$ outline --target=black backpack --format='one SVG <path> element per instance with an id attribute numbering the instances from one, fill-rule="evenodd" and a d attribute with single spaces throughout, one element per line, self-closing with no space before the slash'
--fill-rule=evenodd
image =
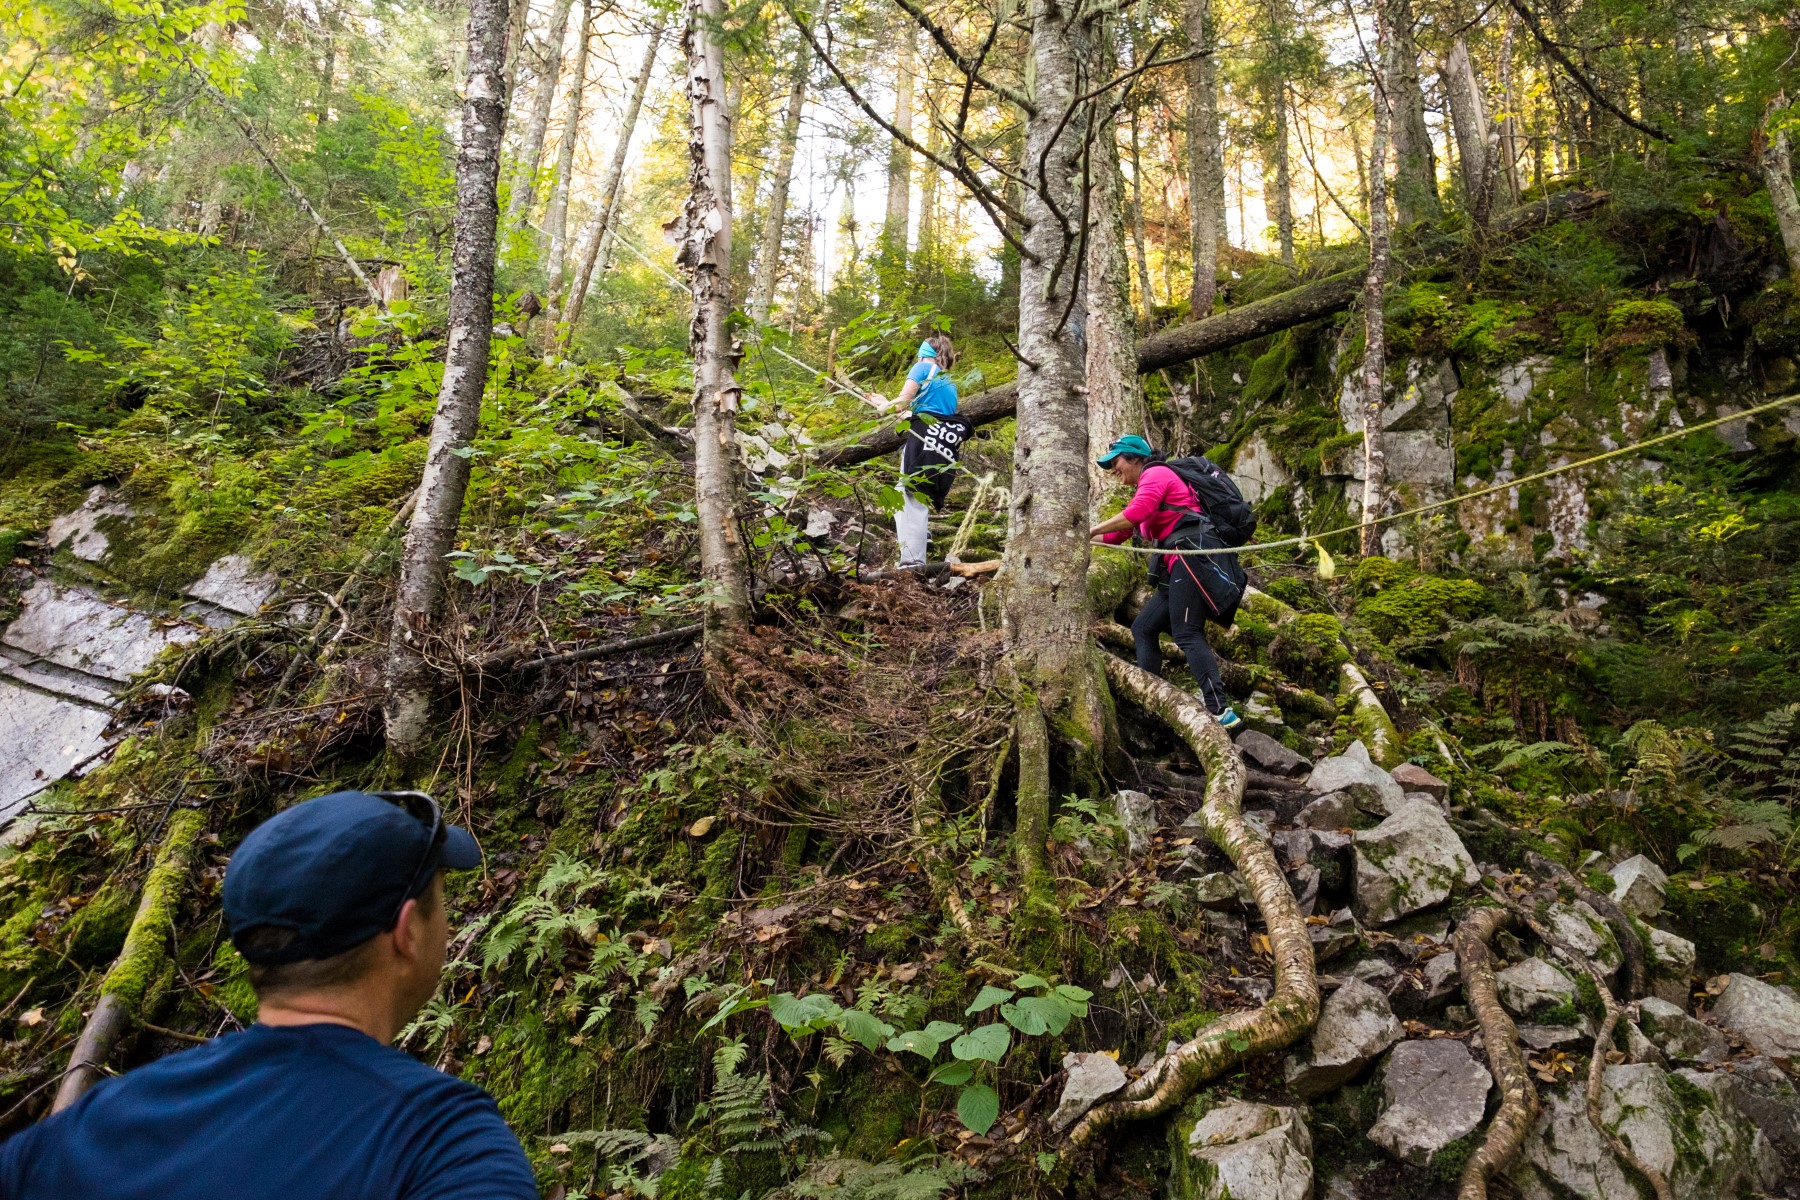
<path id="1" fill-rule="evenodd" d="M 1238 547 L 1250 542 L 1257 525 L 1257 516 L 1229 475 L 1205 456 L 1174 458 L 1159 465 L 1168 466 L 1191 488 L 1202 504 L 1203 512 L 1194 515 L 1208 520 L 1219 537 L 1227 546 Z M 1185 512 L 1190 511 L 1165 504 L 1164 508 Z"/>

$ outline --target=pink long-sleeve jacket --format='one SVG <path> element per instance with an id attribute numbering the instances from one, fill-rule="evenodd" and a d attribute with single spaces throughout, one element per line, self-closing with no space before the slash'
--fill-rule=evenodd
<path id="1" fill-rule="evenodd" d="M 1193 491 L 1172 468 L 1160 463 L 1146 465 L 1141 475 L 1132 498 L 1120 514 L 1135 526 L 1140 536 L 1152 542 L 1159 541 L 1173 531 L 1184 515 L 1164 505 L 1203 512 L 1205 508 Z M 1130 535 L 1125 530 L 1102 534 L 1100 539 L 1110 544 L 1123 543 Z M 1177 555 L 1167 555 L 1164 566 L 1173 569 Z"/>

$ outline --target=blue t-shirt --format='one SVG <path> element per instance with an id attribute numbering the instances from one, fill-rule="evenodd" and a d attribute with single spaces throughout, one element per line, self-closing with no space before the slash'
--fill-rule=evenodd
<path id="1" fill-rule="evenodd" d="M 278 1028 L 258 1024 L 97 1084 L 73 1106 L 0 1144 L 0 1200 L 481 1200 L 538 1200 L 534 1177 L 523 1150 L 486 1091 L 425 1065 L 353 1028 L 330 1024 Z"/>
<path id="2" fill-rule="evenodd" d="M 931 360 L 922 358 L 913 365 L 906 378 L 921 385 L 911 405 L 912 412 L 944 416 L 955 415 L 958 403 L 958 391 L 950 377 Z"/>

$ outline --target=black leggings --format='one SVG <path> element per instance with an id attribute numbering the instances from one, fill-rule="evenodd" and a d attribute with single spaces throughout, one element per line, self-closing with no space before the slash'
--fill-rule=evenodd
<path id="1" fill-rule="evenodd" d="M 1191 673 L 1198 685 L 1200 697 L 1211 714 L 1218 715 L 1226 709 L 1218 662 L 1204 635 L 1204 623 L 1211 611 L 1185 561 L 1178 559 L 1171 571 L 1168 585 L 1157 590 L 1132 623 L 1138 666 L 1160 676 L 1163 663 L 1159 635 L 1166 630 L 1184 653 Z"/>

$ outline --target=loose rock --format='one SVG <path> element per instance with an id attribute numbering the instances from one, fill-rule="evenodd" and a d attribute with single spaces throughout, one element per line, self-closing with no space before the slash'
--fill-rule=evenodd
<path id="1" fill-rule="evenodd" d="M 1690 1016 L 1678 1006 L 1650 995 L 1639 1002 L 1639 1027 L 1652 1043 L 1670 1059 L 1680 1062 L 1716 1062 L 1724 1059 L 1728 1053 L 1727 1041 L 1719 1030 Z"/>
<path id="2" fill-rule="evenodd" d="M 1552 904 L 1547 911 L 1546 922 L 1552 932 L 1583 958 L 1594 963 L 1606 976 L 1611 976 L 1623 964 L 1623 954 L 1614 935 L 1603 919 L 1586 902 L 1578 901 L 1573 904 Z"/>
<path id="3" fill-rule="evenodd" d="M 1654 961 L 1650 964 L 1650 992 L 1686 1011 L 1691 1001 L 1691 983 L 1697 960 L 1697 951 L 1693 942 L 1663 930 L 1649 926 L 1648 948 Z"/>
<path id="4" fill-rule="evenodd" d="M 1719 1025 L 1743 1038 L 1758 1053 L 1778 1061 L 1792 1062 L 1800 1058 L 1800 1002 L 1787 992 L 1749 976 L 1734 973 L 1711 1009 L 1711 1016 Z"/>
<path id="5" fill-rule="evenodd" d="M 1586 1050 L 1591 1048 L 1594 1036 L 1591 1022 L 1584 1017 L 1578 1025 L 1554 1025 L 1518 1024 L 1517 1029 L 1521 1043 L 1530 1049 L 1538 1051 L 1563 1050 Z"/>
<path id="6" fill-rule="evenodd" d="M 1211 1111 L 1197 1122 L 1189 1138 L 1193 1186 L 1186 1194 L 1196 1200 L 1311 1200 L 1313 1189 L 1312 1140 L 1299 1109 L 1232 1100 Z"/>
<path id="7" fill-rule="evenodd" d="M 1285 1067 L 1286 1082 L 1297 1095 L 1311 1100 L 1350 1081 L 1404 1035 L 1402 1027 L 1384 995 L 1368 984 L 1353 978 L 1338 988 L 1325 1002 L 1307 1048 L 1288 1057 Z"/>
<path id="8" fill-rule="evenodd" d="M 1152 835 L 1156 827 L 1155 804 L 1151 797 L 1141 791 L 1122 789 L 1113 795 L 1112 804 L 1116 815 L 1127 835 L 1129 852 L 1134 855 L 1141 855 L 1149 849 Z"/>
<path id="9" fill-rule="evenodd" d="M 1482 1122 L 1492 1079 L 1487 1067 L 1476 1061 L 1460 1041 L 1446 1038 L 1404 1041 L 1389 1054 L 1383 1081 L 1385 1109 L 1368 1133 L 1369 1139 L 1399 1160 L 1419 1166 L 1427 1165 L 1438 1151 L 1475 1131 Z"/>
<path id="10" fill-rule="evenodd" d="M 1322 796 L 1303 807 L 1295 818 L 1295 824 L 1312 829 L 1337 830 L 1353 826 L 1361 817 L 1361 812 L 1347 793 L 1337 792 Z"/>
<path id="11" fill-rule="evenodd" d="M 1543 1011 L 1573 1003 L 1577 994 L 1573 981 L 1564 972 L 1541 958 L 1529 958 L 1496 973 L 1496 983 L 1501 1004 L 1516 1017 L 1526 1018 Z"/>
<path id="12" fill-rule="evenodd" d="M 1447 800 L 1449 792 L 1449 784 L 1425 769 L 1412 763 L 1402 763 L 1389 773 L 1405 792 L 1418 792 L 1430 794 L 1433 799 L 1441 803 Z"/>
<path id="13" fill-rule="evenodd" d="M 1309 760 L 1265 733 L 1249 729 L 1235 738 L 1235 744 L 1240 753 L 1255 766 L 1271 774 L 1292 777 L 1306 774 L 1312 765 Z"/>
<path id="14" fill-rule="evenodd" d="M 1671 1074 L 1652 1064 L 1611 1065 L 1604 1070 L 1600 1117 L 1646 1164 L 1664 1174 L 1677 1200 L 1711 1200 L 1771 1186 L 1779 1173 L 1779 1161 L 1768 1141 L 1734 1108 L 1720 1076 L 1685 1070 Z M 1582 1087 L 1578 1084 L 1542 1092 L 1544 1111 L 1530 1132 L 1509 1177 L 1524 1200 L 1614 1200 L 1642 1195 L 1639 1178 L 1623 1166 L 1589 1121 Z"/>
<path id="15" fill-rule="evenodd" d="M 1346 755 L 1320 759 L 1307 779 L 1307 788 L 1314 793 L 1321 795 L 1337 792 L 1347 793 L 1357 805 L 1376 815 L 1387 815 L 1404 802 L 1404 789 L 1385 771 L 1363 758 Z"/>
<path id="16" fill-rule="evenodd" d="M 1647 919 L 1659 913 L 1663 907 L 1668 881 L 1667 876 L 1657 864 L 1640 854 L 1627 859 L 1612 868 L 1610 874 L 1613 880 L 1612 898 L 1628 915 L 1642 919 Z"/>
<path id="17" fill-rule="evenodd" d="M 1101 1053 L 1071 1053 L 1064 1056 L 1063 1064 L 1067 1077 L 1058 1106 L 1051 1118 L 1052 1128 L 1059 1131 L 1065 1129 L 1097 1103 L 1123 1088 L 1129 1080 L 1115 1058 Z"/>
<path id="18" fill-rule="evenodd" d="M 1354 903 L 1358 917 L 1368 924 L 1383 925 L 1446 900 L 1459 888 L 1474 886 L 1480 879 L 1475 863 L 1441 812 L 1431 806 L 1404 804 L 1373 829 L 1355 833 Z"/>

